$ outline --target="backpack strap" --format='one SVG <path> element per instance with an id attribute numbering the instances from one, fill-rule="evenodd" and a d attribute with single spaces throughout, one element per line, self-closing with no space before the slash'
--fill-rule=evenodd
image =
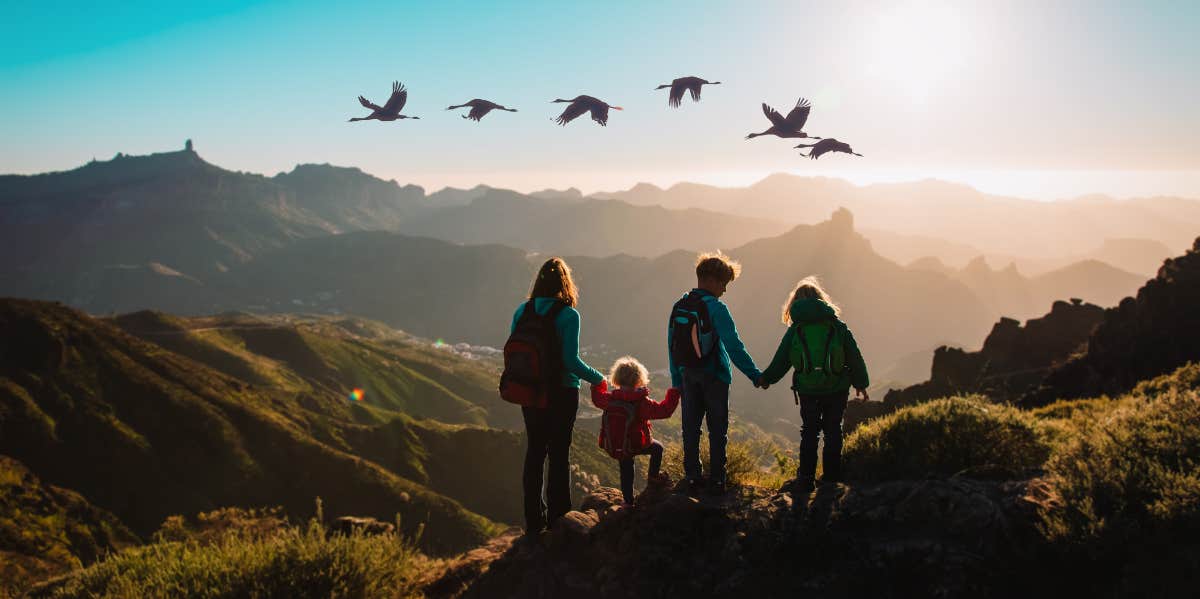
<path id="1" fill-rule="evenodd" d="M 811 372 L 812 368 L 812 357 L 804 335 L 802 324 L 797 324 L 795 332 L 800 342 L 805 362 L 804 366 L 804 370 L 806 374 Z"/>
<path id="2" fill-rule="evenodd" d="M 825 344 L 824 352 L 825 366 L 827 372 L 832 372 L 832 367 L 830 351 L 832 343 L 832 341 L 836 331 L 836 324 L 830 321 L 829 330 Z"/>
<path id="3" fill-rule="evenodd" d="M 546 316 L 552 320 L 556 320 L 557 316 L 568 306 L 560 300 L 556 300 L 552 306 L 549 310 Z"/>

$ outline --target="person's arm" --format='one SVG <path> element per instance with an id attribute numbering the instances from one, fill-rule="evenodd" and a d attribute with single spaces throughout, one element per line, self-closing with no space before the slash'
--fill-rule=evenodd
<path id="1" fill-rule="evenodd" d="M 728 354 L 732 363 L 750 379 L 752 383 L 757 383 L 762 374 L 747 351 L 738 334 L 736 327 L 727 307 L 724 303 L 718 300 L 707 303 L 710 318 L 723 346 Z"/>
<path id="2" fill-rule="evenodd" d="M 773 384 L 779 381 L 792 367 L 790 356 L 790 346 L 795 327 L 789 327 L 786 331 L 782 338 L 771 362 L 762 375 L 763 382 L 767 384 Z"/>
<path id="3" fill-rule="evenodd" d="M 604 375 L 586 363 L 579 357 L 580 317 L 577 311 L 569 307 L 563 309 L 559 316 L 562 326 L 561 331 L 563 364 L 567 371 L 594 385 L 604 380 Z"/>
<path id="4" fill-rule="evenodd" d="M 853 387 L 858 390 L 865 390 L 870 386 L 870 382 L 867 368 L 862 354 L 850 329 L 846 326 L 846 338 L 847 356 L 851 371 L 851 382 Z"/>
<path id="5" fill-rule="evenodd" d="M 599 384 L 592 385 L 591 390 L 591 399 L 594 406 L 602 410 L 607 408 L 611 399 L 611 394 L 608 390 L 607 381 L 602 380 Z"/>
<path id="6" fill-rule="evenodd" d="M 646 409 L 645 414 L 647 419 L 663 419 L 668 418 L 672 415 L 679 404 L 680 398 L 680 392 L 678 388 L 673 387 L 667 390 L 664 400 L 660 401 L 649 400 L 646 404 Z"/>

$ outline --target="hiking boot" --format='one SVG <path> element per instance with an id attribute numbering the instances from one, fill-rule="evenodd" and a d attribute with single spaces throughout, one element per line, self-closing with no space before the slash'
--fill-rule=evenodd
<path id="1" fill-rule="evenodd" d="M 689 478 L 684 481 L 683 487 L 684 487 L 683 491 L 687 494 L 693 496 L 697 495 L 704 488 L 706 480 L 701 476 L 700 478 Z"/>
<path id="2" fill-rule="evenodd" d="M 719 480 L 715 481 L 711 481 L 706 489 L 710 495 L 718 496 L 726 494 L 727 489 L 725 480 Z"/>
<path id="3" fill-rule="evenodd" d="M 666 487 L 671 485 L 672 481 L 669 475 L 660 472 L 659 473 L 647 476 L 647 487 Z"/>
<path id="4" fill-rule="evenodd" d="M 786 492 L 795 495 L 806 495 L 814 490 L 815 486 L 812 477 L 802 476 L 786 482 L 779 490 L 780 494 Z"/>

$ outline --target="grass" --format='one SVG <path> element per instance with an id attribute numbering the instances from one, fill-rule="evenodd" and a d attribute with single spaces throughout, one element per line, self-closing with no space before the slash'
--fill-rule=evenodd
<path id="1" fill-rule="evenodd" d="M 332 535 L 314 519 L 303 527 L 287 527 L 267 536 L 232 531 L 209 540 L 164 541 L 122 552 L 93 566 L 47 583 L 31 592 L 30 597 L 195 597 L 200 598 L 253 597 L 325 598 L 334 597 L 412 597 L 415 579 L 429 562 L 417 551 L 414 541 L 394 533 L 375 536 L 351 535 Z"/>
<path id="2" fill-rule="evenodd" d="M 1033 415 L 1013 407 L 990 403 L 979 397 L 956 397 L 936 400 L 903 409 L 864 424 L 844 441 L 844 465 L 848 478 L 874 481 L 918 478 L 997 470 L 1019 478 L 1021 474 L 1041 467 L 1050 455 L 1051 447 L 1048 431 Z"/>

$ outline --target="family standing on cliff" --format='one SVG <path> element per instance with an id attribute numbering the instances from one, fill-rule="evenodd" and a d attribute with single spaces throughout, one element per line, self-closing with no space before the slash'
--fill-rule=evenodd
<path id="1" fill-rule="evenodd" d="M 668 359 L 671 385 L 661 402 L 650 398 L 648 371 L 638 360 L 627 356 L 617 360 L 607 377 L 579 357 L 580 313 L 575 309 L 579 295 L 568 266 L 560 257 L 547 260 L 536 274 L 528 300 L 518 307 L 513 316 L 510 337 L 504 348 L 505 368 L 500 387 L 504 399 L 521 405 L 528 439 L 523 475 L 524 505 L 527 535 L 541 531 L 570 510 L 569 452 L 578 405 L 581 379 L 591 384 L 592 402 L 603 411 L 600 444 L 620 464 L 621 488 L 627 507 L 633 504 L 633 459 L 639 455 L 650 455 L 647 484 L 665 486 L 671 482 L 660 471 L 664 446 L 652 437 L 649 420 L 668 418 L 681 403 L 685 491 L 724 494 L 729 390 L 734 365 L 757 387 L 766 389 L 793 369 L 793 390 L 802 420 L 799 466 L 792 489 L 810 491 L 815 484 L 819 438 L 824 437 L 822 482 L 836 482 L 841 476 L 842 419 L 851 387 L 865 400 L 869 381 L 865 363 L 849 328 L 839 319 L 840 311 L 814 276 L 800 280 L 782 307 L 782 321 L 787 328 L 766 371 L 759 370 L 739 336 L 732 315 L 720 298 L 739 274 L 741 265 L 720 253 L 699 255 L 695 270 L 697 284 L 671 307 L 667 330 Z M 704 477 L 700 456 L 701 422 L 706 422 L 709 442 L 709 473 Z M 548 458 L 545 482 L 542 473 Z"/>

